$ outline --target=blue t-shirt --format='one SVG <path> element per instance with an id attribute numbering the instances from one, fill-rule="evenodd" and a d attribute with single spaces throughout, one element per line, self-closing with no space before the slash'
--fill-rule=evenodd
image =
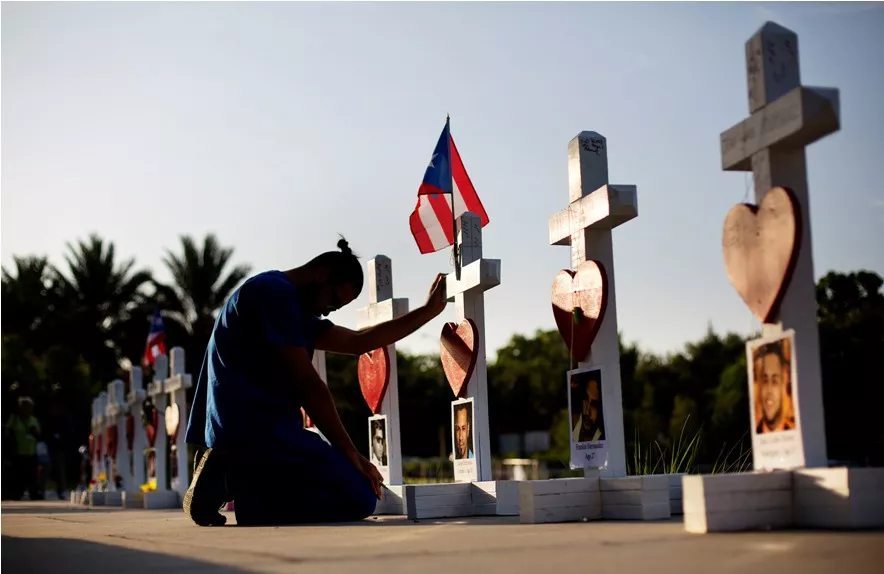
<path id="1" fill-rule="evenodd" d="M 304 347 L 312 359 L 316 338 L 323 330 L 332 326 L 331 321 L 314 316 L 301 307 L 298 290 L 282 271 L 267 271 L 251 277 L 228 298 L 216 319 L 197 382 L 186 434 L 186 442 L 204 447 L 271 452 L 282 447 L 286 450 L 296 449 L 305 437 L 300 410 L 302 403 L 297 382 L 285 370 L 275 350 L 279 347 L 290 346 Z"/>

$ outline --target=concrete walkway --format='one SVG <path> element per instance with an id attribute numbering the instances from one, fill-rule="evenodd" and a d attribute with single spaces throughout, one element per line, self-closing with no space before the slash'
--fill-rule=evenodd
<path id="1" fill-rule="evenodd" d="M 10 574 L 108 572 L 126 574 L 172 572 L 277 572 L 419 574 L 525 573 L 542 574 L 586 573 L 647 574 L 685 573 L 746 574 L 830 573 L 847 574 L 880 573 L 884 559 L 884 535 L 880 532 L 780 532 L 701 535 L 685 534 L 680 521 L 649 523 L 598 522 L 545 525 L 519 525 L 517 517 L 422 521 L 418 524 L 401 517 L 372 519 L 349 525 L 264 528 L 227 527 L 210 529 L 196 527 L 179 511 L 150 511 L 73 507 L 62 502 L 21 502 L 2 505 L 2 569 Z"/>

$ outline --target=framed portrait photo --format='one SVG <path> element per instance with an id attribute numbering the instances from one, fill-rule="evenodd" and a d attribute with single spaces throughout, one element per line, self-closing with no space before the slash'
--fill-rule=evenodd
<path id="1" fill-rule="evenodd" d="M 606 430 L 604 412 L 604 399 L 602 391 L 604 374 L 602 367 L 588 367 L 567 371 L 569 426 L 571 453 L 571 468 L 600 468 L 607 465 Z"/>
<path id="2" fill-rule="evenodd" d="M 789 330 L 778 334 L 766 336 L 747 342 L 748 389 L 753 456 L 754 469 L 784 469 L 804 466 L 804 454 L 801 440 L 794 330 Z"/>
<path id="3" fill-rule="evenodd" d="M 473 398 L 457 399 L 451 403 L 452 437 L 455 482 L 469 482 L 477 480 L 477 469 L 475 449 L 475 435 L 473 426 L 474 414 L 474 403 Z"/>

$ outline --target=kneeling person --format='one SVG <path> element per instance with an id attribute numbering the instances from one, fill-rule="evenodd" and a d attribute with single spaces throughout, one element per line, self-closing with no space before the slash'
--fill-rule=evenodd
<path id="1" fill-rule="evenodd" d="M 251 277 L 229 297 L 217 317 L 200 370 L 186 434 L 187 442 L 206 450 L 198 457 L 193 478 L 184 500 L 184 510 L 199 526 L 223 525 L 226 519 L 218 512 L 223 503 L 234 499 L 238 525 L 265 525 L 360 520 L 372 514 L 381 495 L 381 475 L 372 463 L 360 455 L 342 424 L 329 391 L 312 365 L 314 349 L 357 355 L 400 341 L 440 314 L 446 305 L 444 274 L 437 276 L 425 305 L 399 318 L 356 332 L 336 325 L 322 317 L 352 302 L 364 287 L 361 263 L 342 238 L 338 251 L 325 252 L 304 265 L 287 271 L 268 271 Z M 329 446 L 317 434 L 304 429 L 300 413 L 302 406 L 330 442 Z"/>

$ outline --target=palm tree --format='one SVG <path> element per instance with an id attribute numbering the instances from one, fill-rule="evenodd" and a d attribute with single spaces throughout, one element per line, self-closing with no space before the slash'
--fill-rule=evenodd
<path id="1" fill-rule="evenodd" d="M 186 331 L 189 341 L 185 348 L 187 352 L 187 372 L 195 373 L 199 366 L 214 324 L 216 313 L 241 281 L 247 278 L 251 270 L 250 265 L 242 264 L 228 269 L 234 250 L 220 245 L 215 235 L 211 233 L 205 236 L 201 249 L 191 236 L 185 235 L 180 238 L 182 248 L 180 255 L 167 250 L 163 262 L 172 274 L 173 285 L 156 284 L 158 303 L 163 310 L 164 317 L 177 324 Z"/>
<path id="2" fill-rule="evenodd" d="M 60 307 L 56 317 L 66 326 L 56 334 L 61 343 L 81 351 L 97 381 L 109 381 L 118 373 L 120 360 L 125 357 L 116 341 L 123 332 L 129 330 L 131 321 L 147 303 L 144 287 L 152 281 L 151 273 L 146 270 L 134 270 L 135 262 L 131 258 L 117 263 L 114 244 L 92 233 L 87 241 L 79 241 L 76 246 L 68 244 L 68 253 L 64 256 L 67 263 L 67 274 L 57 270 L 55 274 L 59 287 Z"/>
<path id="3" fill-rule="evenodd" d="M 2 304 L 6 310 L 2 316 L 2 334 L 19 336 L 33 348 L 43 350 L 48 342 L 45 339 L 47 322 L 51 317 L 55 302 L 52 296 L 54 294 L 53 271 L 46 257 L 29 256 L 25 257 L 14 256 L 14 274 L 5 268 L 2 269 Z"/>

